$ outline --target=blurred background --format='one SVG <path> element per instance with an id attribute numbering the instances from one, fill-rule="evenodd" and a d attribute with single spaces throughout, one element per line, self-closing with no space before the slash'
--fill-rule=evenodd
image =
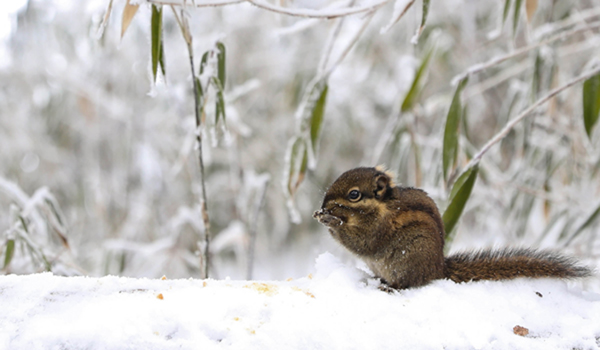
<path id="1" fill-rule="evenodd" d="M 281 0 L 275 5 L 296 11 L 382 4 L 369 12 L 334 18 L 304 18 L 267 10 L 245 2 L 213 7 L 186 7 L 197 71 L 202 54 L 221 41 L 226 48 L 225 123 L 216 123 L 211 96 L 202 133 L 207 203 L 211 226 L 211 278 L 282 279 L 310 274 L 316 257 L 327 250 L 348 262 L 353 260 L 312 217 L 330 183 L 344 171 L 357 166 L 387 165 L 401 185 L 423 187 L 444 211 L 453 179 L 470 158 L 512 118 L 536 100 L 597 64 L 600 56 L 600 3 L 591 0 L 431 1 L 426 26 L 417 40 L 415 35 L 422 21 L 422 3 L 417 1 L 395 25 L 393 19 L 408 1 L 370 1 L 342 2 Z M 163 34 L 166 75 L 153 79 L 151 59 L 151 5 L 143 1 L 123 37 L 121 23 L 125 0 L 22 0 L 0 4 L 0 261 L 3 273 L 30 273 L 50 270 L 57 274 L 107 275 L 182 278 L 201 276 L 199 243 L 205 231 L 200 212 L 201 182 L 195 138 L 194 102 L 188 52 L 172 8 L 163 6 Z M 587 134 L 582 117 L 582 83 L 567 89 L 516 126 L 504 140 L 484 155 L 475 186 L 456 231 L 451 251 L 504 246 L 526 246 L 557 249 L 594 266 L 600 257 L 600 127 Z M 302 100 L 328 54 L 331 71 L 318 148 L 291 200 L 289 190 L 291 161 L 290 144 L 303 133 Z M 447 180 L 442 172 L 443 126 L 456 88 L 452 78 L 494 58 L 506 56 L 524 48 L 524 52 L 472 75 L 462 93 L 463 110 L 456 170 Z M 414 92 L 413 102 L 402 107 L 410 91 Z M 418 75 L 417 89 L 410 89 Z M 110 3 L 111 15 L 104 21 Z"/>

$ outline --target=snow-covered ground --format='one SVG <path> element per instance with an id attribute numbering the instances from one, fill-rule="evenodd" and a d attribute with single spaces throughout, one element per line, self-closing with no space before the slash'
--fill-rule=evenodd
<path id="1" fill-rule="evenodd" d="M 318 257 L 314 274 L 298 279 L 283 281 L 182 280 L 158 279 L 59 277 L 48 273 L 23 276 L 0 276 L 0 349 L 200 349 L 223 348 L 246 349 L 580 349 L 600 349 L 600 294 L 583 291 L 574 284 L 558 280 L 525 280 L 457 284 L 443 279 L 425 287 L 388 294 L 378 290 L 376 282 L 361 270 L 341 263 L 332 254 L 326 253 Z M 528 336 L 515 334 L 514 326 L 527 328 Z"/>

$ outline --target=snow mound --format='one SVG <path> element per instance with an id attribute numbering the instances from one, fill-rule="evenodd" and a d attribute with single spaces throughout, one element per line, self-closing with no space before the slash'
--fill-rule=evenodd
<path id="1" fill-rule="evenodd" d="M 525 280 L 457 284 L 442 279 L 425 287 L 388 294 L 378 289 L 378 282 L 356 268 L 342 264 L 327 252 L 318 258 L 314 275 L 294 280 L 262 282 L 258 281 L 139 279 L 108 276 L 101 278 L 55 276 L 49 273 L 23 276 L 0 276 L 0 349 L 291 349 L 537 349 L 600 348 L 600 295 L 575 289 L 558 280 Z M 526 336 L 516 334 L 515 326 L 525 327 Z"/>

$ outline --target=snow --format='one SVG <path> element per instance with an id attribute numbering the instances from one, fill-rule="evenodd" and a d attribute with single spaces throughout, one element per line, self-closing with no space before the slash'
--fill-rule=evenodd
<path id="1" fill-rule="evenodd" d="M 600 335 L 600 295 L 582 290 L 563 281 L 546 279 L 456 284 L 442 279 L 424 287 L 388 294 L 378 289 L 378 283 L 362 270 L 343 264 L 331 254 L 325 253 L 317 259 L 314 275 L 287 281 L 262 281 L 139 279 L 109 276 L 100 278 L 55 276 L 50 273 L 0 276 L 0 349 L 202 349 L 221 348 L 244 349 L 479 349 L 543 349 L 598 348 Z M 529 329 L 529 336 L 516 335 L 512 330 L 517 325 Z"/>

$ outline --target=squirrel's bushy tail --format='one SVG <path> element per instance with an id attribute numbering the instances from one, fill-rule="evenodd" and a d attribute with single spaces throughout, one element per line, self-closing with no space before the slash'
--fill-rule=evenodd
<path id="1" fill-rule="evenodd" d="M 500 280 L 527 277 L 539 278 L 543 277 L 564 278 L 588 277 L 593 273 L 589 268 L 579 265 L 573 259 L 547 251 L 537 251 L 529 249 L 503 249 L 501 250 L 487 250 L 459 253 L 445 258 L 445 277 L 457 282 L 463 282 L 481 280 Z"/>

